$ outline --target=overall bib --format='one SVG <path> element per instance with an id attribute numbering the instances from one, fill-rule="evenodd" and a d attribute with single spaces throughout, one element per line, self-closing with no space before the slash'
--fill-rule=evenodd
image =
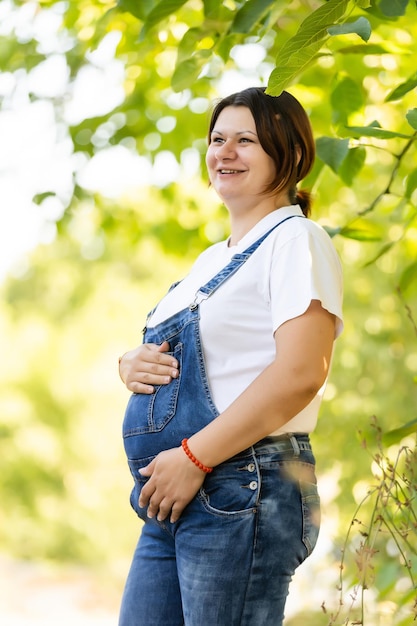
<path id="1" fill-rule="evenodd" d="M 153 328 L 145 328 L 144 342 L 160 344 L 168 340 L 171 354 L 179 361 L 179 376 L 166 385 L 156 386 L 153 395 L 135 394 L 129 399 L 123 426 L 124 445 L 134 485 L 131 495 L 131 505 L 144 524 L 126 584 L 121 607 L 119 626 L 281 626 L 289 581 L 296 568 L 311 552 L 317 540 L 320 514 L 314 467 L 315 462 L 307 434 L 292 434 L 267 438 L 216 467 L 205 479 L 203 486 L 175 523 L 146 518 L 146 509 L 138 505 L 140 492 L 147 479 L 138 474 L 161 451 L 180 446 L 183 438 L 189 438 L 217 417 L 219 413 L 212 399 L 206 374 L 199 327 L 200 304 L 241 267 L 273 229 L 296 216 L 290 216 L 280 222 L 243 252 L 233 256 L 229 264 L 199 290 L 193 304 Z"/>

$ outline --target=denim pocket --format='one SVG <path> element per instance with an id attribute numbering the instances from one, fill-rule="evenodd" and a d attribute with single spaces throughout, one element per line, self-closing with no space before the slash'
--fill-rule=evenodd
<path id="1" fill-rule="evenodd" d="M 140 474 L 139 470 L 147 466 L 155 457 L 151 456 L 146 458 L 133 460 L 128 460 L 128 465 L 134 480 L 134 486 L 130 495 L 130 503 L 133 509 L 142 520 L 146 521 L 146 513 L 147 507 L 139 507 L 138 500 L 143 487 L 149 479 L 149 477 L 144 477 Z"/>
<path id="2" fill-rule="evenodd" d="M 157 385 L 153 394 L 133 394 L 130 399 L 126 409 L 123 425 L 123 434 L 124 438 L 136 435 L 150 433 L 156 433 L 162 431 L 175 414 L 178 400 L 179 389 L 181 380 L 181 371 L 183 347 L 183 343 L 177 343 L 173 352 L 166 353 L 176 358 L 179 364 L 179 376 L 166 385 Z"/>
<path id="3" fill-rule="evenodd" d="M 294 545 L 298 544 L 302 549 L 302 553 L 299 553 L 299 564 L 311 554 L 318 538 L 320 523 L 320 500 L 317 489 L 314 463 L 303 460 L 295 460 L 294 458 L 277 460 L 272 454 L 269 459 L 262 459 L 260 464 L 262 474 L 269 487 L 267 491 L 270 502 L 271 510 L 276 510 L 280 526 L 293 536 Z"/>
<path id="4" fill-rule="evenodd" d="M 302 505 L 303 527 L 302 539 L 307 551 L 308 555 L 310 555 L 316 545 L 319 533 L 321 517 L 320 506 L 320 499 L 316 484 L 304 481 L 300 481 L 299 484 Z"/>
<path id="5" fill-rule="evenodd" d="M 226 463 L 215 468 L 214 472 L 206 477 L 204 484 L 199 493 L 198 498 L 206 510 L 214 515 L 223 516 L 231 516 L 251 514 L 256 511 L 256 507 L 258 503 L 260 490 L 260 481 L 256 466 L 252 461 L 247 464 Z"/>

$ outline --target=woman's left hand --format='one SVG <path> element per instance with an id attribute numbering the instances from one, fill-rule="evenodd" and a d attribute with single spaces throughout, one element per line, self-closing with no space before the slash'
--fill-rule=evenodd
<path id="1" fill-rule="evenodd" d="M 139 507 L 148 506 L 147 514 L 149 518 L 156 516 L 160 522 L 169 516 L 172 523 L 176 522 L 184 509 L 197 493 L 204 482 L 205 473 L 192 463 L 180 447 L 167 450 L 158 454 L 149 465 L 140 470 L 140 474 L 144 477 L 149 477 L 148 481 L 142 489 L 139 500 Z"/>

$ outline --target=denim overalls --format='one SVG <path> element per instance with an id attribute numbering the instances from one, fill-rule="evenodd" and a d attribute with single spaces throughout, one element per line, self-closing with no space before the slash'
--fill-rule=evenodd
<path id="1" fill-rule="evenodd" d="M 146 509 L 137 505 L 141 488 L 146 481 L 139 473 L 160 451 L 180 446 L 182 438 L 189 437 L 217 417 L 218 411 L 212 400 L 205 370 L 199 327 L 199 305 L 241 267 L 273 229 L 295 216 L 290 216 L 280 222 L 243 252 L 233 256 L 229 264 L 199 290 L 193 304 L 153 328 L 145 329 L 144 342 L 158 344 L 168 340 L 172 355 L 179 361 L 179 377 L 166 385 L 156 387 L 153 395 L 133 394 L 129 400 L 123 426 L 124 445 L 134 482 L 130 503 L 144 524 L 126 584 L 118 626 L 281 626 L 289 581 L 296 568 L 311 552 L 317 540 L 320 514 L 314 469 L 315 461 L 307 435 L 300 434 L 269 437 L 218 466 L 205 479 L 203 486 L 175 523 L 146 518 Z"/>

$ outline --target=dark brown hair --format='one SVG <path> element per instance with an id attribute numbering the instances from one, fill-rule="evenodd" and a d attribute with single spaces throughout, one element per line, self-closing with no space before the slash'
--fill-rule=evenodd
<path id="1" fill-rule="evenodd" d="M 265 191 L 270 192 L 277 192 L 288 189 L 291 204 L 299 204 L 304 214 L 308 217 L 311 207 L 311 196 L 306 190 L 297 191 L 297 183 L 303 179 L 310 171 L 313 165 L 315 156 L 315 145 L 310 121 L 304 109 L 297 99 L 285 90 L 278 96 L 267 95 L 264 88 L 255 87 L 246 89 L 226 97 L 216 104 L 212 113 L 208 135 L 210 144 L 212 131 L 221 111 L 228 106 L 244 106 L 250 110 L 254 119 L 260 143 L 264 150 L 274 161 L 276 168 L 276 176 Z M 300 157 L 297 165 L 298 156 Z"/>

